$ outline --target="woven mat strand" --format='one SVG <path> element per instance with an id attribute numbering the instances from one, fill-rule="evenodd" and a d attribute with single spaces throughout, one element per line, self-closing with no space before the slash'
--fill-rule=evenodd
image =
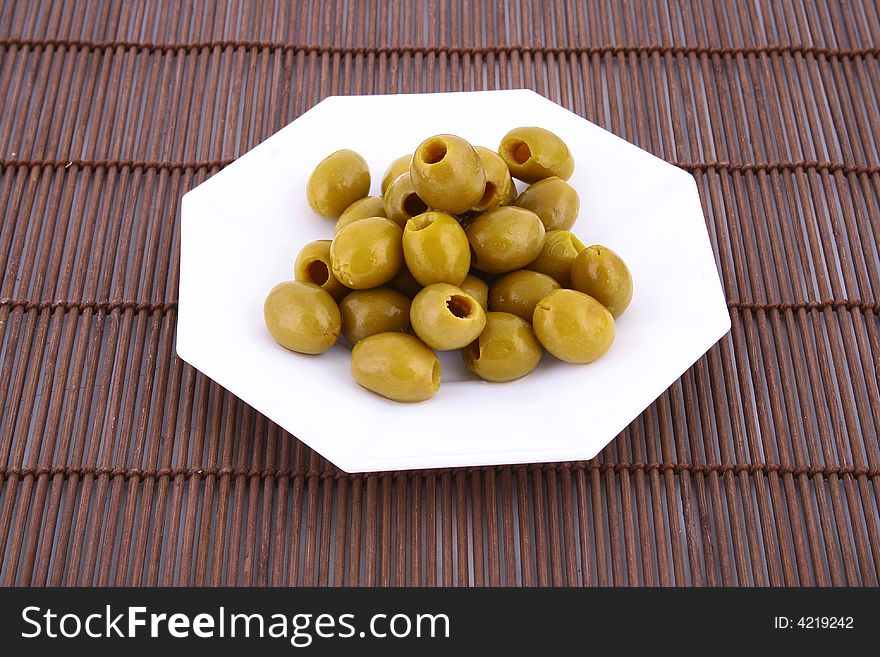
<path id="1" fill-rule="evenodd" d="M 880 252 L 880 52 L 880 20 L 877 3 L 800 2 L 702 3 L 667 1 L 615 4 L 600 15 L 593 3 L 574 2 L 279 2 L 0 2 L 0 405 L 0 584 L 702 585 L 877 585 L 880 574 Z M 348 476 L 174 356 L 181 195 L 328 95 L 530 87 L 586 118 L 695 174 L 730 309 L 733 330 L 591 462 Z"/>

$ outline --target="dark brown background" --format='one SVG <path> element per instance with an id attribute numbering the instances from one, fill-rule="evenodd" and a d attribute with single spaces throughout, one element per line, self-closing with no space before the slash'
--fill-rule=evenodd
<path id="1" fill-rule="evenodd" d="M 0 404 L 0 584 L 420 584 L 877 585 L 880 570 L 879 497 L 880 197 L 880 16 L 875 2 L 608 2 L 482 2 L 426 3 L 329 0 L 322 2 L 0 2 L 0 265 Z M 591 462 L 346 476 L 174 356 L 179 237 L 179 198 L 187 191 L 329 94 L 381 93 L 529 87 L 640 146 L 694 172 L 733 318 L 731 332 Z"/>

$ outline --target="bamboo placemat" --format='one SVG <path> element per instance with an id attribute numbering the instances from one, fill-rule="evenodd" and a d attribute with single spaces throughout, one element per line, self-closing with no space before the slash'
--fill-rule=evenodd
<path id="1" fill-rule="evenodd" d="M 880 253 L 880 10 L 875 2 L 685 2 L 389 2 L 341 0 L 306 2 L 0 2 L 0 274 L 0 584 L 702 585 L 877 585 L 880 572 L 880 392 Z M 732 316 L 732 331 L 591 462 L 356 475 L 343 473 L 174 356 L 181 195 L 328 95 L 510 88 L 529 87 L 695 175 Z"/>

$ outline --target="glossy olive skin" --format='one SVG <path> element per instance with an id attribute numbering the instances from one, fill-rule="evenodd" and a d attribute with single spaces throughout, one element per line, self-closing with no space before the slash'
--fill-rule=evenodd
<path id="1" fill-rule="evenodd" d="M 531 183 L 552 176 L 556 176 L 564 180 L 569 179 L 574 170 L 574 159 L 565 142 L 552 132 L 538 127 L 519 127 L 510 131 L 502 138 L 498 152 L 507 165 L 513 177 Z"/>
<path id="2" fill-rule="evenodd" d="M 403 294 L 410 299 L 414 298 L 417 293 L 424 287 L 418 283 L 409 271 L 405 264 L 398 273 L 386 284 L 391 288 Z"/>
<path id="3" fill-rule="evenodd" d="M 474 148 L 480 158 L 485 177 L 484 193 L 480 199 L 471 209 L 475 211 L 482 212 L 503 205 L 510 205 L 516 197 L 516 189 L 507 166 L 496 152 L 484 147 L 478 146 Z"/>
<path id="4" fill-rule="evenodd" d="M 491 311 L 511 313 L 529 322 L 532 320 L 534 310 L 539 301 L 552 292 L 560 288 L 559 284 L 552 278 L 542 273 L 528 270 L 517 270 L 501 277 L 490 286 L 488 303 Z"/>
<path id="5" fill-rule="evenodd" d="M 473 252 L 472 266 L 481 271 L 489 273 L 505 273 L 526 266 L 539 255 L 543 242 L 545 230 L 539 218 L 531 211 L 514 206 L 503 206 L 484 212 L 471 222 L 465 230 Z"/>
<path id="6" fill-rule="evenodd" d="M 570 280 L 570 274 L 573 262 L 585 247 L 579 239 L 567 230 L 552 230 L 546 232 L 542 249 L 537 258 L 528 265 L 529 269 L 545 274 L 553 278 L 563 287 L 571 287 Z"/>
<path id="7" fill-rule="evenodd" d="M 397 291 L 385 287 L 366 290 L 353 291 L 339 304 L 342 320 L 342 333 L 353 345 L 369 336 L 386 332 L 405 332 L 410 324 L 409 316 L 411 303 L 409 298 Z"/>
<path id="8" fill-rule="evenodd" d="M 330 247 L 330 253 L 333 275 L 345 286 L 354 289 L 366 289 L 380 286 L 392 279 L 400 270 L 403 265 L 403 252 L 401 243 L 402 231 L 398 225 L 386 218 L 368 218 L 351 223 L 340 231 L 334 238 Z"/>
<path id="9" fill-rule="evenodd" d="M 307 201 L 312 209 L 321 216 L 336 218 L 351 204 L 369 194 L 370 182 L 370 173 L 367 163 L 362 156 L 352 150 L 344 149 L 332 153 L 318 164 L 308 179 L 306 190 Z"/>
<path id="10" fill-rule="evenodd" d="M 352 350 L 351 373 L 356 382 L 365 388 L 389 399 L 400 402 L 419 402 L 431 398 L 439 388 L 442 374 L 440 362 L 436 355 L 417 338 L 408 334 L 395 332 L 375 334 L 358 342 Z"/>
<path id="11" fill-rule="evenodd" d="M 553 176 L 534 183 L 524 190 L 515 201 L 515 205 L 531 210 L 537 214 L 547 230 L 569 230 L 577 220 L 580 208 L 580 203 L 577 191 L 565 181 L 557 177 Z"/>
<path id="12" fill-rule="evenodd" d="M 574 261 L 571 268 L 571 284 L 573 288 L 593 297 L 608 309 L 616 320 L 629 306 L 633 293 L 633 283 L 630 271 L 620 256 L 610 249 L 600 245 L 593 245 L 583 250 Z"/>
<path id="13" fill-rule="evenodd" d="M 575 290 L 561 289 L 549 294 L 539 302 L 535 309 L 533 317 L 533 328 L 538 339 L 547 351 L 563 361 L 580 364 L 593 362 L 607 352 L 613 343 L 615 336 L 615 326 L 613 317 L 604 306 L 592 297 Z"/>
<path id="14" fill-rule="evenodd" d="M 471 296 L 478 302 L 485 312 L 489 312 L 488 303 L 489 286 L 485 281 L 478 277 L 471 274 L 468 274 L 458 287 Z"/>
<path id="15" fill-rule="evenodd" d="M 503 312 L 488 312 L 486 319 L 486 326 L 478 338 L 461 352 L 463 362 L 469 370 L 484 380 L 492 382 L 506 382 L 520 378 L 533 370 L 541 360 L 543 350 L 528 322 L 512 314 Z"/>
<path id="16" fill-rule="evenodd" d="M 384 196 L 391 183 L 402 174 L 409 172 L 410 163 L 413 155 L 410 153 L 399 157 L 391 162 L 385 171 L 381 183 L 381 194 Z"/>
<path id="17" fill-rule="evenodd" d="M 385 217 L 384 200 L 381 196 L 368 196 L 356 201 L 346 208 L 337 220 L 334 229 L 334 234 L 339 232 L 343 228 L 349 224 L 361 219 L 373 217 Z"/>
<path id="18" fill-rule="evenodd" d="M 338 302 L 349 293 L 351 290 L 338 281 L 332 273 L 330 253 L 331 240 L 318 240 L 307 244 L 301 249 L 294 263 L 294 278 L 298 281 L 311 283 L 319 286 L 329 293 Z"/>
<path id="19" fill-rule="evenodd" d="M 293 281 L 285 281 L 272 288 L 264 302 L 264 319 L 268 330 L 277 343 L 286 349 L 305 354 L 321 354 L 335 344 L 341 331 L 341 315 L 336 303 L 330 294 L 315 284 Z"/>
<path id="20" fill-rule="evenodd" d="M 422 142 L 414 152 L 410 166 L 410 172 L 413 184 L 418 194 L 430 208 L 444 211 L 453 214 L 460 214 L 472 208 L 483 196 L 485 188 L 485 177 L 480 158 L 473 146 L 465 140 L 454 135 L 443 134 L 431 137 Z"/>
<path id="21" fill-rule="evenodd" d="M 389 186 L 384 195 L 384 204 L 385 216 L 395 222 L 402 228 L 410 218 L 427 211 L 428 206 L 416 191 L 408 171 L 396 178 Z"/>
<path id="22" fill-rule="evenodd" d="M 411 324 L 417 336 L 431 348 L 439 350 L 461 349 L 477 338 L 485 327 L 486 315 L 482 308 L 476 300 L 458 287 L 443 283 L 438 283 L 426 287 L 413 299 L 410 314 Z"/>
<path id="23" fill-rule="evenodd" d="M 436 283 L 447 283 L 458 286 L 467 275 L 470 268 L 470 250 L 468 240 L 464 230 L 453 216 L 442 212 L 430 211 L 411 218 L 407 223 L 403 233 L 402 243 L 406 266 L 417 282 L 424 286 Z"/>

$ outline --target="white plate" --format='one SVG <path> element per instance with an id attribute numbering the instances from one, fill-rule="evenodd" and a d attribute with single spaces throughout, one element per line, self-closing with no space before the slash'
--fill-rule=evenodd
<path id="1" fill-rule="evenodd" d="M 455 93 L 328 98 L 183 197 L 181 265 L 177 350 L 179 356 L 302 440 L 339 467 L 350 472 L 591 459 L 731 327 L 693 177 L 529 90 Z M 263 324 L 262 303 L 275 283 L 292 278 L 292 263 L 300 247 L 311 240 L 332 237 L 333 222 L 311 213 L 305 198 L 305 183 L 315 164 L 332 151 L 348 147 L 362 154 L 371 165 L 375 195 L 386 165 L 434 133 L 453 133 L 494 149 L 508 129 L 523 125 L 542 126 L 558 134 L 571 148 L 577 165 L 570 182 L 581 195 L 581 215 L 573 230 L 586 244 L 601 243 L 618 252 L 630 266 L 634 281 L 633 303 L 618 321 L 615 345 L 599 361 L 583 367 L 561 363 L 546 354 L 540 366 L 523 380 L 495 385 L 473 379 L 460 363 L 457 352 L 442 354 L 443 384 L 433 400 L 413 405 L 393 403 L 360 388 L 349 375 L 350 352 L 340 344 L 319 357 L 289 353 L 272 341 Z"/>

